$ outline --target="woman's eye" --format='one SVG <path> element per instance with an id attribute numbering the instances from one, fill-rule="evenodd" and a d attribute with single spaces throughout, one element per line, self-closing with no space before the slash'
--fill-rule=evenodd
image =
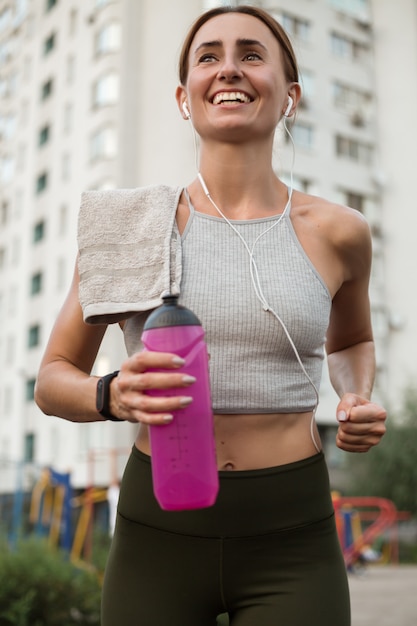
<path id="1" fill-rule="evenodd" d="M 199 60 L 200 63 L 208 63 L 216 60 L 215 56 L 212 54 L 205 54 L 201 56 Z"/>
<path id="2" fill-rule="evenodd" d="M 249 61 L 256 61 L 261 60 L 261 57 L 258 53 L 254 52 L 249 52 L 251 53 L 247 53 L 244 58 Z"/>

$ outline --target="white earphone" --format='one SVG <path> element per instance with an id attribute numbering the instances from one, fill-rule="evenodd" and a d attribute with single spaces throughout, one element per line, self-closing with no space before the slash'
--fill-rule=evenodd
<path id="1" fill-rule="evenodd" d="M 288 104 L 286 109 L 283 115 L 285 116 L 283 117 L 288 117 L 291 110 L 293 106 L 294 102 L 291 96 L 288 96 Z"/>
<path id="2" fill-rule="evenodd" d="M 182 105 L 182 109 L 186 118 L 186 119 L 190 119 L 190 114 L 186 101 L 184 101 Z"/>

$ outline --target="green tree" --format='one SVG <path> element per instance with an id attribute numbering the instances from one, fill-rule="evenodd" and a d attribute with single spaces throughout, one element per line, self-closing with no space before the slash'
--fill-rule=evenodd
<path id="1" fill-rule="evenodd" d="M 351 482 L 350 495 L 362 495 L 382 497 L 392 500 L 398 509 L 417 515 L 417 389 L 408 388 L 404 397 L 403 408 L 400 415 L 391 417 L 387 424 L 387 432 L 379 445 L 363 455 L 349 455 L 348 466 L 352 478 Z"/>

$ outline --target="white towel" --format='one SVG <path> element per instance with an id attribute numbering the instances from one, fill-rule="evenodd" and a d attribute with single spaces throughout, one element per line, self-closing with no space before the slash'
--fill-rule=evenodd
<path id="1" fill-rule="evenodd" d="M 79 297 L 85 322 L 95 324 L 117 322 L 139 312 L 150 310 L 161 304 L 161 296 L 168 290 L 178 294 L 181 275 L 181 243 L 175 220 L 176 212 L 182 189 L 160 185 L 151 187 L 83 192 L 78 222 L 79 272 L 80 276 Z"/>

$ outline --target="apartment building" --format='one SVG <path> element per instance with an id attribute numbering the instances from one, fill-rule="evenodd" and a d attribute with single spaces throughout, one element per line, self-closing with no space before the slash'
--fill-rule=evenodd
<path id="1" fill-rule="evenodd" d="M 59 471 L 71 470 L 73 485 L 81 487 L 92 482 L 106 485 L 111 479 L 109 457 L 115 451 L 119 475 L 135 434 L 134 425 L 108 423 L 74 424 L 43 415 L 33 402 L 34 383 L 42 352 L 71 280 L 75 260 L 77 216 L 82 190 L 140 186 L 154 183 L 185 184 L 196 174 L 192 133 L 179 114 L 174 99 L 178 50 L 189 24 L 203 10 L 221 2 L 125 0 L 0 0 L 0 493 L 15 489 L 17 479 L 28 487 L 40 466 L 51 465 Z M 385 396 L 393 381 L 399 382 L 387 364 L 392 348 L 397 359 L 402 346 L 392 341 L 387 311 L 387 292 L 394 298 L 398 284 L 386 267 L 383 219 L 386 189 L 384 181 L 390 175 L 389 140 L 384 137 L 385 117 L 391 115 L 377 98 L 386 91 L 378 55 L 385 60 L 384 37 L 376 40 L 374 23 L 389 31 L 393 23 L 385 18 L 384 9 L 392 14 L 389 1 L 347 0 L 273 0 L 255 3 L 271 11 L 289 31 L 299 58 L 304 96 L 292 131 L 295 147 L 293 186 L 353 206 L 369 218 L 374 238 L 374 265 L 372 291 L 379 359 L 377 394 Z M 318 415 L 331 461 L 337 462 L 339 456 L 332 446 L 336 398 L 325 376 Z M 94 369 L 100 375 L 117 368 L 124 353 L 121 332 L 112 326 L 106 336 Z M 290 182 L 293 157 L 293 147 L 280 128 L 277 133 L 276 170 Z M 391 242 L 392 256 L 401 246 L 401 241 Z M 415 45 L 415 31 L 408 24 L 408 35 Z M 415 5 L 409 0 L 399 0 L 398 5 Z M 391 175 L 401 176 L 400 164 Z M 391 327 L 395 319 L 396 309 L 392 310 Z"/>

